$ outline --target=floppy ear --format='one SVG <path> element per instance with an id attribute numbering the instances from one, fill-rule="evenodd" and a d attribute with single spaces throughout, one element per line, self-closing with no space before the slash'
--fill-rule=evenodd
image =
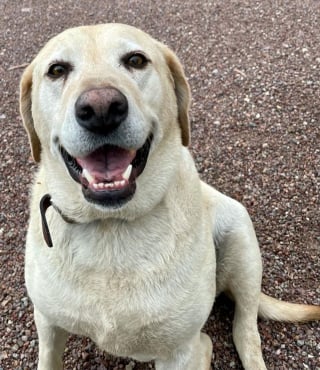
<path id="1" fill-rule="evenodd" d="M 174 81 L 174 87 L 177 101 L 178 109 L 178 120 L 180 125 L 182 138 L 182 143 L 184 146 L 188 146 L 190 142 L 190 133 L 189 114 L 189 110 L 191 97 L 189 85 L 186 79 L 183 68 L 180 62 L 177 57 L 169 48 L 165 47 L 164 52 L 167 63 Z"/>
<path id="2" fill-rule="evenodd" d="M 20 112 L 23 120 L 24 126 L 27 132 L 33 158 L 36 162 L 40 162 L 41 143 L 35 130 L 34 125 L 31 108 L 32 106 L 32 101 L 31 97 L 32 89 L 32 80 L 33 68 L 32 64 L 27 67 L 22 76 L 20 84 Z"/>

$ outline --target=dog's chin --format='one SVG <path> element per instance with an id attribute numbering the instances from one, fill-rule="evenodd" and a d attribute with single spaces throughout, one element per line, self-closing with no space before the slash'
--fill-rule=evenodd
<path id="1" fill-rule="evenodd" d="M 136 180 L 143 172 L 147 162 L 152 141 L 152 135 L 150 135 L 142 147 L 137 150 L 127 150 L 120 147 L 106 145 L 99 148 L 84 158 L 77 158 L 73 157 L 60 145 L 60 152 L 69 173 L 72 179 L 81 185 L 83 196 L 87 201 L 100 207 L 117 209 L 123 206 L 133 198 L 136 190 Z M 105 164 L 105 171 L 103 167 Z"/>

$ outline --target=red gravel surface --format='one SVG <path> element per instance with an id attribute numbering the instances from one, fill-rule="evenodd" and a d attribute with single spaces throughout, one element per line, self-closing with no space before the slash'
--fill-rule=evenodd
<path id="1" fill-rule="evenodd" d="M 260 0 L 214 0 L 137 1 L 49 0 L 0 0 L 0 73 L 1 81 L 0 104 L 0 325 L 0 370 L 27 370 L 36 368 L 38 341 L 33 321 L 32 306 L 27 297 L 23 276 L 24 246 L 28 212 L 28 194 L 34 165 L 31 159 L 26 135 L 21 125 L 18 109 L 18 84 L 23 65 L 31 60 L 46 40 L 66 28 L 79 25 L 107 22 L 119 22 L 131 24 L 143 29 L 170 46 L 176 51 L 185 67 L 193 94 L 192 115 L 192 150 L 202 178 L 222 191 L 241 201 L 248 209 L 253 219 L 261 246 L 264 267 L 263 290 L 272 296 L 297 302 L 320 304 L 320 228 L 319 224 L 320 148 L 320 2 L 316 0 Z M 320 369 L 320 323 L 294 325 L 260 321 L 259 325 L 266 364 L 269 369 Z M 242 369 L 231 339 L 232 304 L 219 298 L 205 328 L 212 339 L 214 348 L 213 369 Z M 65 352 L 65 369 L 150 369 L 153 364 L 139 364 L 130 360 L 113 358 L 102 352 L 88 339 L 71 336 Z"/>

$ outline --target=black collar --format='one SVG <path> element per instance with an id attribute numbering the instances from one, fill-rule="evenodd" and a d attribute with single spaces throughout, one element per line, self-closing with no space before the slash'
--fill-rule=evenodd
<path id="1" fill-rule="evenodd" d="M 55 205 L 52 203 L 50 194 L 46 194 L 41 198 L 40 203 L 40 211 L 42 223 L 42 226 L 43 236 L 49 248 L 53 247 L 52 239 L 50 233 L 50 232 L 46 218 L 46 213 L 47 209 L 51 206 L 57 211 L 65 222 L 72 224 L 76 223 L 75 221 L 64 215 L 63 214 L 61 210 Z"/>

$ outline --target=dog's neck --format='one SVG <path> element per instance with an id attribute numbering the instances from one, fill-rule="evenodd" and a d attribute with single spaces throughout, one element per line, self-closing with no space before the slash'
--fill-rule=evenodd
<path id="1" fill-rule="evenodd" d="M 47 209 L 51 206 L 57 211 L 65 222 L 73 224 L 77 222 L 74 220 L 64 215 L 60 209 L 55 205 L 52 202 L 50 194 L 46 194 L 41 198 L 40 203 L 40 211 L 42 223 L 42 226 L 43 236 L 49 248 L 53 247 L 52 239 L 50 233 L 49 227 L 46 218 L 46 213 Z"/>

